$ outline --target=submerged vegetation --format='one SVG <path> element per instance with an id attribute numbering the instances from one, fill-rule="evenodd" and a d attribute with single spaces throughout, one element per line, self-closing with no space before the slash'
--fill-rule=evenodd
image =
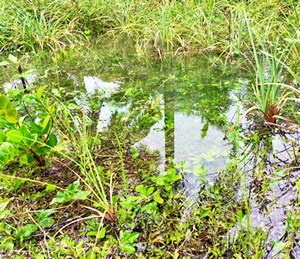
<path id="1" fill-rule="evenodd" d="M 285 258 L 300 258 L 299 239 L 299 122 L 299 32 L 298 1 L 229 1 L 167 0 L 159 1 L 115 0 L 17 1 L 0 1 L 1 92 L 0 98 L 0 258 Z"/>

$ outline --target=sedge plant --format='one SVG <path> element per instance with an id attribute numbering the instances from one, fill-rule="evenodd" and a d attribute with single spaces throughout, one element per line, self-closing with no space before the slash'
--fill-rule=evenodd
<path id="1" fill-rule="evenodd" d="M 255 113 L 255 115 L 261 119 L 261 121 L 258 125 L 261 131 L 265 131 L 265 125 L 274 126 L 293 131 L 291 128 L 283 126 L 277 123 L 277 118 L 294 125 L 295 121 L 283 116 L 284 107 L 289 98 L 294 93 L 294 88 L 284 84 L 283 72 L 287 67 L 286 62 L 293 47 L 294 43 L 290 46 L 282 51 L 279 45 L 279 37 L 274 44 L 269 43 L 269 48 L 265 47 L 268 42 L 266 38 L 261 39 L 256 31 L 252 29 L 245 13 L 245 16 L 248 32 L 250 39 L 252 51 L 250 51 L 254 60 L 253 68 L 256 72 L 256 78 L 255 82 L 252 86 L 254 97 L 254 105 L 250 107 L 230 129 L 229 132 L 247 115 Z"/>

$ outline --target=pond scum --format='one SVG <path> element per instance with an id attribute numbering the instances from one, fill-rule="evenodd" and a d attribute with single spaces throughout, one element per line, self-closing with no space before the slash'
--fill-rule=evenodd
<path id="1" fill-rule="evenodd" d="M 299 3 L 295 0 L 283 1 L 153 0 L 76 0 L 56 1 L 48 0 L 26 1 L 0 0 L 1 93 L 0 100 L 0 258 L 273 258 L 300 258 L 299 235 L 300 222 L 299 197 L 299 88 Z M 181 147 L 188 146 L 188 152 L 183 152 L 184 160 L 176 161 L 178 114 L 202 125 L 199 138 L 187 143 L 180 139 Z M 150 132 L 163 132 L 164 153 L 149 149 L 145 144 L 138 145 Z M 92 91 L 83 88 L 83 83 L 93 82 Z M 102 112 L 110 109 L 104 125 Z M 222 134 L 221 141 L 214 135 L 216 128 Z M 220 151 L 217 141 L 229 148 Z M 192 130 L 185 135 L 193 135 Z"/>

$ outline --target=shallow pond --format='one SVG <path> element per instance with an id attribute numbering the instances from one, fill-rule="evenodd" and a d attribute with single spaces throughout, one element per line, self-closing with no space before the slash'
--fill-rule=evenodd
<path id="1" fill-rule="evenodd" d="M 30 85 L 41 84 L 48 84 L 53 93 L 63 99 L 69 107 L 74 107 L 80 110 L 84 105 L 87 118 L 96 135 L 109 129 L 116 117 L 123 127 L 127 127 L 136 140 L 132 146 L 133 150 L 146 149 L 152 152 L 159 151 L 160 161 L 159 169 L 162 173 L 167 167 L 174 166 L 170 161 L 174 162 L 178 170 L 184 173 L 183 187 L 188 197 L 198 198 L 197 194 L 204 178 L 208 185 L 213 183 L 225 167 L 231 156 L 235 156 L 236 152 L 231 144 L 224 138 L 228 123 L 235 115 L 237 109 L 239 92 L 247 83 L 247 77 L 237 80 L 237 73 L 230 67 L 218 63 L 214 64 L 214 57 L 201 56 L 190 58 L 171 58 L 163 63 L 155 62 L 146 62 L 136 57 L 132 59 L 114 54 L 106 53 L 101 50 L 84 57 L 68 58 L 62 61 L 38 63 L 28 75 L 27 81 Z M 265 212 L 261 212 L 258 208 L 263 204 L 262 200 L 257 201 L 256 195 L 252 194 L 254 178 L 246 177 L 248 193 L 255 202 L 257 208 L 253 208 L 250 213 L 251 220 L 244 217 L 243 221 L 251 221 L 254 228 L 262 226 L 265 231 L 271 227 L 269 239 L 276 242 L 284 235 L 285 231 L 282 221 L 285 217 L 285 204 L 291 197 L 295 198 L 295 189 L 291 188 L 290 192 L 285 193 L 278 183 L 288 185 L 285 181 L 293 181 L 298 176 L 294 175 L 290 177 L 281 176 L 271 184 L 269 202 L 280 197 L 275 206 L 272 202 L 267 203 Z M 2 79 L 3 91 L 17 86 L 16 80 L 7 81 L 14 72 L 14 66 L 2 70 Z M 284 155 L 285 147 L 281 138 L 275 138 L 273 148 L 273 153 L 289 156 L 289 151 Z M 233 239 L 239 226 L 235 226 L 229 233 Z M 249 161 L 244 170 L 252 170 L 254 166 Z M 269 167 L 273 163 L 278 163 L 278 158 L 271 158 Z M 30 65 L 25 61 L 24 70 Z M 295 134 L 291 138 L 299 138 Z M 237 199 L 243 199 L 241 194 Z"/>

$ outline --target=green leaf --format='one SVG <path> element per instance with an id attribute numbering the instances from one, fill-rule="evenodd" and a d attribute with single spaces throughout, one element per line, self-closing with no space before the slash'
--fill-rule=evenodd
<path id="1" fill-rule="evenodd" d="M 128 253 L 133 254 L 135 253 L 135 248 L 134 247 L 130 245 L 126 245 L 125 247 L 125 251 Z"/>
<path id="2" fill-rule="evenodd" d="M 41 87 L 37 90 L 37 92 L 36 96 L 39 101 L 41 101 L 41 96 L 43 92 L 45 89 L 46 87 L 47 89 L 48 85 L 45 85 Z"/>
<path id="3" fill-rule="evenodd" d="M 28 146 L 33 146 L 35 144 L 37 136 L 36 134 L 30 134 L 30 133 L 26 127 L 24 126 L 26 125 L 22 125 L 19 129 L 19 130 L 23 136 L 22 142 L 26 144 Z"/>
<path id="4" fill-rule="evenodd" d="M 25 153 L 25 155 L 23 155 L 19 157 L 19 161 L 23 164 L 27 164 L 28 162 L 28 157 Z"/>
<path id="5" fill-rule="evenodd" d="M 135 189 L 135 190 L 143 195 L 145 195 L 147 192 L 146 187 L 141 185 L 138 185 Z"/>
<path id="6" fill-rule="evenodd" d="M 37 231 L 37 226 L 34 224 L 28 224 L 23 227 L 21 227 L 19 231 L 16 235 L 16 237 L 22 238 L 26 238 L 30 237 L 33 232 Z"/>
<path id="7" fill-rule="evenodd" d="M 97 236 L 97 231 L 90 231 L 85 234 L 88 236 Z"/>
<path id="8" fill-rule="evenodd" d="M 154 187 L 150 187 L 147 191 L 147 188 L 144 186 L 140 185 L 136 187 L 136 191 L 147 197 L 151 195 L 153 192 L 154 191 Z"/>
<path id="9" fill-rule="evenodd" d="M 49 131 L 51 123 L 50 119 L 50 115 L 49 115 L 47 116 L 46 116 L 42 123 L 42 134 L 45 134 Z"/>
<path id="10" fill-rule="evenodd" d="M 8 161 L 13 159 L 16 151 L 15 147 L 10 143 L 6 142 L 3 142 L 0 147 L 0 164 L 6 164 Z"/>
<path id="11" fill-rule="evenodd" d="M 1 63 L 0 61 L 0 66 L 6 66 L 10 64 L 8 61 L 2 61 Z"/>
<path id="12" fill-rule="evenodd" d="M 99 234 L 99 237 L 97 238 L 101 239 L 105 237 L 106 229 L 104 228 L 102 228 Z M 92 236 L 97 236 L 98 232 L 99 231 L 90 231 L 85 235 Z"/>
<path id="13" fill-rule="evenodd" d="M 50 204 L 51 205 L 57 202 L 57 203 L 61 203 L 65 202 L 69 200 L 67 194 L 63 193 L 59 191 L 55 196 Z"/>
<path id="14" fill-rule="evenodd" d="M 14 247 L 13 241 L 11 239 L 7 239 L 9 240 L 6 240 L 2 242 L 1 243 L 1 248 L 5 247 L 9 249 L 11 251 L 13 251 Z"/>
<path id="15" fill-rule="evenodd" d="M 17 121 L 17 110 L 13 107 L 9 108 L 6 108 L 5 113 L 5 118 L 8 122 L 12 123 L 16 123 Z M 7 107 L 9 106 L 8 104 Z"/>
<path id="16" fill-rule="evenodd" d="M 1 201 L 0 202 L 0 212 L 4 211 L 9 203 L 10 201 L 10 199 L 5 199 Z"/>
<path id="17" fill-rule="evenodd" d="M 56 188 L 56 187 L 51 185 L 47 185 L 46 189 L 45 190 L 46 195 L 47 194 L 55 190 Z"/>
<path id="18" fill-rule="evenodd" d="M 16 130 L 10 130 L 12 131 L 7 132 L 6 136 L 12 141 L 18 143 L 20 143 L 22 141 L 23 137 L 22 133 L 20 131 Z"/>
<path id="19" fill-rule="evenodd" d="M 81 110 L 82 108 L 82 107 L 77 105 L 73 103 L 69 103 L 71 104 L 68 104 L 67 108 L 70 110 L 77 109 Z"/>
<path id="20" fill-rule="evenodd" d="M 158 193 L 153 197 L 154 201 L 155 201 L 160 204 L 161 204 L 165 201 L 160 197 L 160 194 Z"/>
<path id="21" fill-rule="evenodd" d="M 106 228 L 103 227 L 101 230 L 98 238 L 102 239 L 103 238 L 105 237 L 106 232 Z"/>
<path id="22" fill-rule="evenodd" d="M 5 134 L 3 130 L 1 128 L 0 130 L 0 144 L 3 143 L 3 142 L 5 138 Z"/>
<path id="23" fill-rule="evenodd" d="M 139 237 L 139 233 L 137 232 L 133 232 L 135 233 L 130 234 L 128 238 L 128 242 L 131 243 L 132 243 Z"/>
<path id="24" fill-rule="evenodd" d="M 83 191 L 79 189 L 79 184 L 80 186 L 79 178 L 78 180 L 69 185 L 67 189 L 64 193 L 60 192 L 58 192 L 51 202 L 51 204 L 54 204 L 56 202 L 60 203 L 65 202 L 76 199 L 83 200 L 84 200 L 90 195 L 90 191 Z"/>
<path id="25" fill-rule="evenodd" d="M 13 123 L 17 122 L 17 112 L 14 106 L 8 99 L 5 95 L 0 95 L 0 115 L 5 117 L 8 122 Z"/>
<path id="26" fill-rule="evenodd" d="M 55 134 L 51 133 L 49 136 L 49 138 L 46 144 L 52 147 L 56 146 L 58 141 L 57 142 L 57 138 Z"/>
<path id="27" fill-rule="evenodd" d="M 33 129 L 29 132 L 34 133 L 36 133 L 41 134 L 41 133 L 43 130 L 43 128 L 35 123 L 33 122 L 31 122 L 30 125 L 30 127 Z"/>
<path id="28" fill-rule="evenodd" d="M 1 110 L 6 108 L 7 105 L 9 101 L 7 97 L 4 95 L 0 95 L 0 108 Z"/>
<path id="29" fill-rule="evenodd" d="M 14 56 L 10 54 L 9 54 L 8 58 L 11 62 L 16 63 L 18 59 Z"/>
<path id="30" fill-rule="evenodd" d="M 210 209 L 201 209 L 199 212 L 200 219 L 201 218 L 206 216 L 212 211 Z"/>
<path id="31" fill-rule="evenodd" d="M 54 223 L 55 222 L 54 219 L 50 218 L 49 219 L 49 214 L 50 215 L 56 212 L 56 210 L 48 209 L 50 210 L 40 210 L 38 213 L 38 223 L 41 227 L 46 228 L 52 226 Z"/>

